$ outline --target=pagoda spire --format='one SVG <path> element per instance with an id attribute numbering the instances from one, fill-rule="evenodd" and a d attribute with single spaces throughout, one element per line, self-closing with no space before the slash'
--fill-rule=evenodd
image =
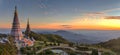
<path id="1" fill-rule="evenodd" d="M 15 6 L 14 17 L 13 23 L 15 23 L 19 24 L 18 14 L 17 10 L 17 6 Z"/>
<path id="2" fill-rule="evenodd" d="M 20 25 L 18 17 L 17 6 L 15 6 L 14 17 L 12 25 L 11 35 L 16 39 L 14 40 L 21 40 L 23 36 L 21 30 L 20 29 Z"/>
<path id="3" fill-rule="evenodd" d="M 29 21 L 29 17 L 27 21 L 27 26 L 25 32 L 26 36 L 28 37 L 31 31 Z"/>

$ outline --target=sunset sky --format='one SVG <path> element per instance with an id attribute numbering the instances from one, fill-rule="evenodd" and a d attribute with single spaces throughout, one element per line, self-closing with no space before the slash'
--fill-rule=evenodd
<path id="1" fill-rule="evenodd" d="M 73 29 L 82 29 L 99 30 L 120 30 L 120 0 L 0 0 L 0 28 L 11 28 L 11 26 L 13 19 L 14 13 L 14 9 L 15 5 L 16 5 L 18 9 L 19 21 L 20 19 L 21 28 L 25 28 L 26 26 L 26 22 L 28 17 L 30 20 L 30 24 L 32 28 L 41 29 Z"/>

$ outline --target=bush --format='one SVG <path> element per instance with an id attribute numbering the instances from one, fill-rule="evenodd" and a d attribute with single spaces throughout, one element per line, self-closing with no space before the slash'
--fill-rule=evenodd
<path id="1" fill-rule="evenodd" d="M 91 55 L 98 55 L 98 50 L 94 49 L 93 48 L 92 53 Z"/>
<path id="2" fill-rule="evenodd" d="M 103 52 L 102 55 L 115 55 L 109 52 Z"/>

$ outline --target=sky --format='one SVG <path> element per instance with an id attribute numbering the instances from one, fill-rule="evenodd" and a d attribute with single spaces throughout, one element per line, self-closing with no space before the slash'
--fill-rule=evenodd
<path id="1" fill-rule="evenodd" d="M 36 29 L 59 29 L 76 30 L 80 29 L 93 30 L 120 30 L 120 0 L 0 0 L 0 28 L 11 28 L 14 14 L 14 7 L 17 6 L 19 19 L 20 20 L 21 28 L 25 28 L 26 26 L 27 20 L 29 17 L 30 23 L 31 28 Z"/>

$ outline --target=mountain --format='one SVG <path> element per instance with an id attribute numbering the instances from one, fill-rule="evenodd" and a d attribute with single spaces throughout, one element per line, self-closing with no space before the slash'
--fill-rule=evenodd
<path id="1" fill-rule="evenodd" d="M 99 43 L 98 45 L 99 45 L 105 48 L 110 49 L 113 51 L 117 53 L 117 55 L 120 55 L 120 38 L 116 38 L 118 39 L 112 39 L 108 41 Z"/>
<path id="2" fill-rule="evenodd" d="M 32 37 L 37 41 L 43 41 L 52 42 L 65 43 L 69 43 L 69 41 L 63 38 L 59 35 L 53 34 L 41 34 L 33 32 L 31 32 L 30 37 Z"/>
<path id="3" fill-rule="evenodd" d="M 94 38 L 90 38 L 90 36 L 86 36 L 81 34 L 77 34 L 73 32 L 62 30 L 57 30 L 59 31 L 49 32 L 41 32 L 39 33 L 50 34 L 54 34 L 62 36 L 63 38 L 68 40 L 72 42 L 85 43 L 90 44 L 94 43 L 98 43 L 102 41 L 95 40 Z M 94 40 L 93 41 L 93 39 L 94 39 Z"/>
<path id="4" fill-rule="evenodd" d="M 76 31 L 79 35 L 79 33 L 86 36 L 90 36 L 90 38 L 92 38 L 94 40 L 98 40 L 104 42 L 112 39 L 119 38 L 120 36 L 120 30 L 78 30 L 78 33 L 76 30 L 75 33 Z"/>
<path id="5" fill-rule="evenodd" d="M 77 34 L 81 36 L 82 34 L 86 40 L 87 39 L 91 41 L 91 40 L 97 42 L 103 42 L 107 41 L 111 39 L 114 39 L 120 37 L 120 30 L 67 30 L 67 32 L 71 32 L 75 34 L 77 33 Z M 35 32 L 38 33 L 51 34 L 53 33 L 54 35 L 54 32 L 57 32 L 57 30 L 47 29 L 31 29 Z M 10 30 L 11 29 L 8 29 L 0 28 L 0 33 L 5 34 L 9 34 Z M 65 36 L 63 37 L 67 37 L 69 36 Z M 21 30 L 24 31 L 24 29 Z M 59 29 L 58 31 L 60 31 Z M 63 31 L 64 31 L 64 30 L 63 29 Z M 66 30 L 65 29 L 65 31 L 66 31 Z M 81 37 L 80 36 L 80 38 L 81 38 Z"/>
<path id="6" fill-rule="evenodd" d="M 81 34 L 77 34 L 69 31 L 59 30 L 53 33 L 59 35 L 68 40 L 74 42 L 85 43 L 89 44 L 93 43 L 97 43 L 101 41 L 94 40 L 91 38 L 89 37 L 91 36 L 86 36 Z"/>
<path id="7" fill-rule="evenodd" d="M 93 43 L 91 44 L 96 43 L 103 42 L 107 41 L 111 39 L 114 39 L 120 37 L 119 33 L 120 35 L 120 31 L 118 30 L 66 30 L 68 31 L 64 30 L 47 30 L 49 31 L 45 30 L 46 31 L 42 30 L 38 30 L 37 33 L 50 34 L 55 34 L 59 35 L 68 40 L 72 42 L 76 42 L 85 43 L 89 43 L 89 44 Z"/>

